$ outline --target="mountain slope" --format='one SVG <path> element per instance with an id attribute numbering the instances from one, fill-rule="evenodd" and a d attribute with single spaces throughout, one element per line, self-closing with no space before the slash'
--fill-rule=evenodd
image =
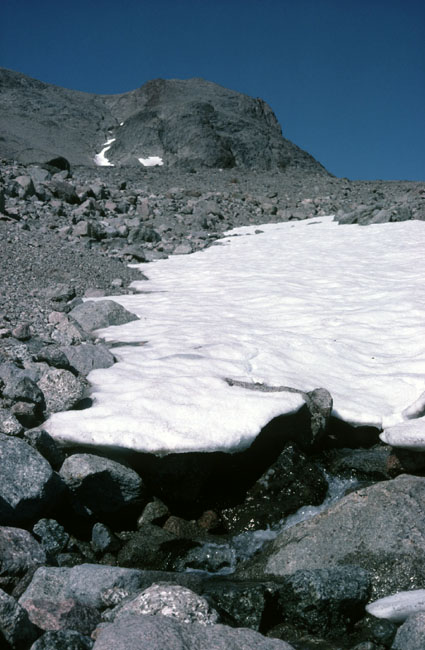
<path id="1" fill-rule="evenodd" d="M 283 169 L 289 166 L 326 174 L 324 169 L 313 157 L 282 137 L 281 128 L 272 110 L 263 100 L 250 97 L 201 79 L 177 80 L 158 79 L 148 82 L 138 89 L 118 95 L 98 95 L 69 90 L 41 82 L 16 72 L 0 68 L 0 157 L 26 162 L 42 162 L 58 155 L 65 156 L 72 164 L 93 165 L 95 156 L 109 145 L 102 162 L 117 165 L 141 165 L 139 159 L 160 158 L 165 165 L 177 165 L 186 169 L 202 167 L 256 169 Z"/>

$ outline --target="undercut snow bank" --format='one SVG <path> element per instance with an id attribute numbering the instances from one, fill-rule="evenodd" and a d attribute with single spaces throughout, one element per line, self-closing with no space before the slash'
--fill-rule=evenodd
<path id="1" fill-rule="evenodd" d="M 226 383 L 225 379 L 289 386 L 306 392 L 322 386 L 331 392 L 334 400 L 334 415 L 354 425 L 370 425 L 380 428 L 405 422 L 404 412 L 414 418 L 414 404 L 421 408 L 425 382 L 425 223 L 418 221 L 361 226 L 336 224 L 329 216 L 320 219 L 264 225 L 257 235 L 258 227 L 239 228 L 221 239 L 221 244 L 196 253 L 138 265 L 150 281 L 133 283 L 143 294 L 112 297 L 141 320 L 99 331 L 106 340 L 126 344 L 113 350 L 120 361 L 111 368 L 93 371 L 89 376 L 93 386 L 94 406 L 88 410 L 53 414 L 45 428 L 60 442 L 115 446 L 156 453 L 192 451 L 239 450 L 246 448 L 273 417 L 298 410 L 304 402 L 299 393 L 254 391 Z M 418 423 L 425 443 L 425 424 L 410 418 L 406 424 Z"/>

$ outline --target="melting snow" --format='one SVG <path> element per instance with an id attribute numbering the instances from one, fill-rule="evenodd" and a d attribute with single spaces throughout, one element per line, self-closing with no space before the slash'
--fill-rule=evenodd
<path id="1" fill-rule="evenodd" d="M 144 166 L 161 166 L 163 165 L 163 161 L 161 157 L 155 156 L 151 156 L 147 158 L 138 158 L 139 162 Z"/>
<path id="2" fill-rule="evenodd" d="M 116 140 L 115 138 L 111 138 L 104 143 L 104 147 L 101 151 L 101 152 L 95 155 L 94 160 L 95 164 L 99 166 L 114 166 L 114 164 L 109 161 L 106 157 L 105 154 L 111 147 L 112 143 Z"/>
<path id="3" fill-rule="evenodd" d="M 334 399 L 334 414 L 351 423 L 401 428 L 419 423 L 419 438 L 425 446 L 425 425 L 419 420 L 405 419 L 421 415 L 423 400 L 419 399 L 425 388 L 425 222 L 413 221 L 366 226 L 336 224 L 330 216 L 313 220 L 264 225 L 261 234 L 253 234 L 257 227 L 240 228 L 225 236 L 221 244 L 187 256 L 176 256 L 150 264 L 138 265 L 150 280 L 133 283 L 144 293 L 112 298 L 141 318 L 137 321 L 99 331 L 106 340 L 126 344 L 113 350 L 119 361 L 112 368 L 93 371 L 89 377 L 93 387 L 94 406 L 89 409 L 52 415 L 45 427 L 59 442 L 117 446 L 158 453 L 173 451 L 239 450 L 249 445 L 262 427 L 276 415 L 296 411 L 304 402 L 299 394 L 283 392 L 266 393 L 228 385 L 224 378 L 288 386 L 306 391 L 322 386 L 330 391 Z M 142 346 L 128 343 L 147 342 Z"/>

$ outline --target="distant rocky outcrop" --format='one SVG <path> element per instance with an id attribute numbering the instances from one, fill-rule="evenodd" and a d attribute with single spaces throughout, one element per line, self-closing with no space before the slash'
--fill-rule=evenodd
<path id="1" fill-rule="evenodd" d="M 115 95 L 97 95 L 66 89 L 41 82 L 14 71 L 0 69 L 0 157 L 26 163 L 46 163 L 58 156 L 63 156 L 73 164 L 94 165 L 97 154 L 97 164 L 120 166 L 176 165 L 185 169 L 204 167 L 213 168 L 270 169 L 300 168 L 312 172 L 327 174 L 326 170 L 310 155 L 282 137 L 281 128 L 271 108 L 261 99 L 253 98 L 202 79 L 174 80 L 156 79 L 131 92 Z"/>

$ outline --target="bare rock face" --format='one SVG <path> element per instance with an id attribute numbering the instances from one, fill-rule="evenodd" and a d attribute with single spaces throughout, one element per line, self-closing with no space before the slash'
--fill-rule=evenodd
<path id="1" fill-rule="evenodd" d="M 153 164 L 176 165 L 184 169 L 199 168 L 231 168 L 277 170 L 291 166 L 327 175 L 326 170 L 311 156 L 283 138 L 280 126 L 272 110 L 263 100 L 238 93 L 202 79 L 176 80 L 155 79 L 144 84 L 141 88 L 120 95 L 97 95 L 70 90 L 46 84 L 10 70 L 0 69 L 0 131 L 7 135 L 2 143 L 2 156 L 26 163 L 40 162 L 47 163 L 62 157 L 72 164 L 95 166 L 94 157 L 102 151 L 112 166 L 140 166 Z"/>

